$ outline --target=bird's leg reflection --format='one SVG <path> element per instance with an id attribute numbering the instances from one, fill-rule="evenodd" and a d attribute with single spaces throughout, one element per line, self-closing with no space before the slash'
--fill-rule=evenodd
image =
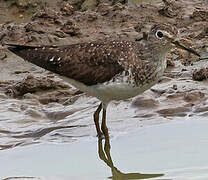
<path id="1" fill-rule="evenodd" d="M 108 130 L 106 123 L 106 110 L 107 109 L 103 108 L 103 112 L 102 121 L 101 128 L 103 133 L 105 137 L 105 138 L 109 137 Z"/>
<path id="2" fill-rule="evenodd" d="M 113 162 L 111 158 L 110 151 L 110 145 L 109 136 L 105 138 L 105 141 L 104 148 L 103 150 L 103 145 L 102 140 L 104 139 L 99 139 L 98 142 L 98 152 L 100 159 L 104 161 L 110 168 L 113 167 L 114 167 Z"/>
<path id="3" fill-rule="evenodd" d="M 94 120 L 96 128 L 97 134 L 100 140 L 101 136 L 102 138 L 102 133 L 100 129 L 99 122 L 99 115 L 102 108 L 102 102 L 98 107 L 94 114 Z"/>
<path id="4" fill-rule="evenodd" d="M 115 180 L 120 180 L 137 179 L 146 179 L 163 176 L 165 174 L 150 174 L 132 173 L 123 173 L 116 168 L 113 163 L 113 161 L 111 157 L 110 148 L 111 148 L 110 144 L 109 135 L 107 136 L 105 136 L 104 143 L 104 150 L 103 147 L 103 139 L 99 138 L 98 141 L 98 150 L 99 158 L 103 161 L 104 161 L 107 166 L 111 168 L 112 175 L 113 176 L 108 178 Z"/>
<path id="5" fill-rule="evenodd" d="M 96 128 L 98 138 L 101 139 L 102 139 L 104 133 L 105 138 L 106 137 L 108 137 L 109 136 L 108 131 L 108 129 L 106 123 L 106 106 L 101 103 L 98 107 L 94 114 L 94 120 Z M 99 116 L 100 112 L 103 108 L 102 121 L 101 128 L 100 130 L 99 120 Z"/>

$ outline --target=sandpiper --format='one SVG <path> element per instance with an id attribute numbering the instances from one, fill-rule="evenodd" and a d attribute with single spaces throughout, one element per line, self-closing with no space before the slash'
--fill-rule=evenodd
<path id="1" fill-rule="evenodd" d="M 41 45 L 33 46 L 28 45 L 8 44 L 8 49 L 25 60 L 52 72 L 56 73 L 58 76 L 89 95 L 97 97 L 101 102 L 94 114 L 94 120 L 98 136 L 102 138 L 102 134 L 108 137 L 108 130 L 106 124 L 106 108 L 110 101 L 115 100 L 122 100 L 134 97 L 142 93 L 157 83 L 157 82 L 163 74 L 166 67 L 166 55 L 174 47 L 180 48 L 190 52 L 197 56 L 201 56 L 197 52 L 190 48 L 183 46 L 177 38 L 178 30 L 170 24 L 155 24 L 150 30 L 146 37 L 140 41 L 115 40 L 107 41 L 99 41 L 60 46 L 45 46 Z M 102 109 L 103 109 L 102 121 L 101 128 L 99 124 L 99 114 Z"/>

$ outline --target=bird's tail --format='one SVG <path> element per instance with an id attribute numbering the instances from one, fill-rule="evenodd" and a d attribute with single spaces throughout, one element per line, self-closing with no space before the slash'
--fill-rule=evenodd
<path id="1" fill-rule="evenodd" d="M 56 72 L 57 70 L 57 65 L 55 59 L 56 55 L 57 57 L 57 53 L 55 50 L 57 46 L 44 46 L 24 45 L 14 44 L 8 43 L 4 45 L 7 45 L 8 50 L 27 61 L 28 61 L 38 66 L 51 71 Z M 55 61 L 52 61 L 53 60 Z"/>

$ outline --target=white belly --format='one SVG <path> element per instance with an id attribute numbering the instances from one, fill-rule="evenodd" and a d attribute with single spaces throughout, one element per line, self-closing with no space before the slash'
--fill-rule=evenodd
<path id="1" fill-rule="evenodd" d="M 134 88 L 131 84 L 125 83 L 107 84 L 109 85 L 100 84 L 96 85 L 88 86 L 84 84 L 69 78 L 62 76 L 58 75 L 60 78 L 69 83 L 75 87 L 88 94 L 88 95 L 96 97 L 104 103 L 107 104 L 111 101 L 114 100 L 123 100 L 134 97 L 142 93 L 146 90 L 153 86 L 156 82 L 153 82 L 147 85 L 135 87 Z"/>

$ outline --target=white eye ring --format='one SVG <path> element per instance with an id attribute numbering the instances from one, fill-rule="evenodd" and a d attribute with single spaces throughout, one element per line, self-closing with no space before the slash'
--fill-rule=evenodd
<path id="1" fill-rule="evenodd" d="M 162 39 L 164 35 L 162 31 L 158 30 L 156 33 L 156 37 L 159 39 Z"/>

